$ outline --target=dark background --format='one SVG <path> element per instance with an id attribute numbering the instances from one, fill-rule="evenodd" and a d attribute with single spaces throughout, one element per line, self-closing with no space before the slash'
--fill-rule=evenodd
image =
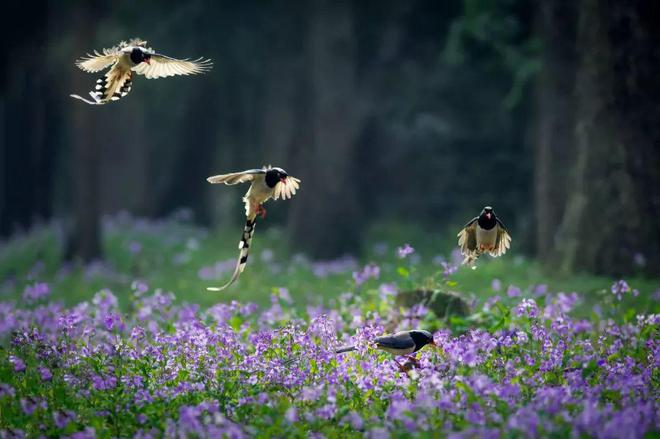
<path id="1" fill-rule="evenodd" d="M 652 1 L 553 0 L 373 1 L 200 1 L 173 2 L 117 0 L 113 2 L 11 2 L 3 6 L 3 49 L 0 89 L 0 236 L 7 236 L 40 220 L 63 219 L 68 226 L 67 257 L 88 260 L 101 257 L 99 217 L 123 209 L 145 217 L 161 217 L 184 205 L 192 208 L 197 222 L 214 227 L 241 222 L 240 196 L 205 183 L 206 176 L 270 164 L 282 166 L 303 181 L 301 192 L 283 209 L 271 209 L 269 220 L 285 225 L 293 246 L 319 258 L 359 251 L 365 229 L 380 221 L 412 223 L 429 230 L 452 230 L 479 212 L 483 204 L 492 204 L 514 235 L 517 250 L 538 257 L 549 269 L 619 275 L 641 269 L 657 276 L 660 263 L 660 53 L 659 3 Z M 145 38 L 154 49 L 174 57 L 212 57 L 215 69 L 203 76 L 148 80 L 138 76 L 130 95 L 117 103 L 95 108 L 69 98 L 70 93 L 86 95 L 98 78 L 75 68 L 74 61 L 82 55 L 132 37 Z"/>

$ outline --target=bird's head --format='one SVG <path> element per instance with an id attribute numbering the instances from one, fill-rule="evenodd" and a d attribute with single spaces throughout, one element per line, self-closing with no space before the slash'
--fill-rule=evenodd
<path id="1" fill-rule="evenodd" d="M 428 331 L 424 330 L 410 330 L 410 335 L 413 340 L 418 348 L 418 349 L 426 345 L 436 346 L 434 341 L 433 334 Z"/>
<path id="2" fill-rule="evenodd" d="M 487 206 L 485 207 L 484 207 L 480 215 L 482 217 L 488 220 L 491 220 L 494 216 L 493 208 L 491 206 Z"/>
<path id="3" fill-rule="evenodd" d="M 139 64 L 143 62 L 150 65 L 151 54 L 147 52 L 141 47 L 133 47 L 133 48 L 130 54 L 131 61 L 135 64 Z"/>
<path id="4" fill-rule="evenodd" d="M 269 168 L 266 172 L 265 180 L 268 187 L 273 188 L 277 183 L 282 182 L 284 183 L 288 177 L 288 175 L 284 169 L 275 167 L 276 168 Z"/>

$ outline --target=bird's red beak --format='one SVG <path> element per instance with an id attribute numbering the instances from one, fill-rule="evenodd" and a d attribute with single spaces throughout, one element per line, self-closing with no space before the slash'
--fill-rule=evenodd
<path id="1" fill-rule="evenodd" d="M 150 59 L 145 58 L 144 61 L 146 64 L 150 65 Z"/>
<path id="2" fill-rule="evenodd" d="M 285 183 L 286 183 L 286 177 L 281 177 L 280 180 L 280 182 Z"/>
<path id="3" fill-rule="evenodd" d="M 489 219 L 491 218 L 491 213 L 486 213 L 486 218 Z"/>

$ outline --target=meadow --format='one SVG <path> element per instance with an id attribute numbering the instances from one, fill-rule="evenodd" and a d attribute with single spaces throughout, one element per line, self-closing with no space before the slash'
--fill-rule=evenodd
<path id="1" fill-rule="evenodd" d="M 658 393 L 660 346 L 658 342 L 660 280 L 638 276 L 623 280 L 586 275 L 558 276 L 545 272 L 540 265 L 516 253 L 516 235 L 510 253 L 497 260 L 482 259 L 475 270 L 459 266 L 452 231 L 429 233 L 410 227 L 383 224 L 370 230 L 364 247 L 338 259 L 320 261 L 289 251 L 281 230 L 260 223 L 247 269 L 236 286 L 222 293 L 207 292 L 204 288 L 223 284 L 234 268 L 239 228 L 212 232 L 194 225 L 185 210 L 163 220 L 145 220 L 121 213 L 103 221 L 105 261 L 86 264 L 63 262 L 64 242 L 60 224 L 51 222 L 14 236 L 0 246 L 0 434 L 4 437 L 70 436 L 75 437 L 265 437 L 440 436 L 463 437 L 646 437 L 660 432 Z M 433 331 L 438 348 L 426 347 L 418 356 L 420 365 L 401 372 L 391 355 L 375 350 L 370 342 L 376 335 L 414 327 Z M 336 348 L 355 343 L 358 352 L 336 355 Z M 459 307 L 442 306 L 442 296 L 461 303 Z M 410 302 L 420 292 L 429 294 L 423 303 Z"/>

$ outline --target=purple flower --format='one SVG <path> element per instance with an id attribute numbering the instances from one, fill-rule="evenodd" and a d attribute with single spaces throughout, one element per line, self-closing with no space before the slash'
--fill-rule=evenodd
<path id="1" fill-rule="evenodd" d="M 450 263 L 442 261 L 441 264 L 443 268 L 443 278 L 446 280 L 450 276 L 455 273 L 458 269 L 458 266 L 454 265 Z"/>
<path id="2" fill-rule="evenodd" d="M 139 242 L 135 241 L 131 241 L 128 247 L 131 254 L 136 255 L 140 253 L 142 249 L 142 244 Z"/>
<path id="3" fill-rule="evenodd" d="M 287 288 L 280 288 L 276 291 L 280 299 L 284 300 L 289 305 L 293 303 L 293 301 Z"/>
<path id="4" fill-rule="evenodd" d="M 491 287 L 493 291 L 498 292 L 501 290 L 502 286 L 500 279 L 494 278 L 491 283 Z"/>
<path id="5" fill-rule="evenodd" d="M 397 256 L 402 259 L 407 257 L 415 252 L 414 248 L 412 247 L 407 243 L 405 243 L 402 247 L 398 247 L 397 250 Z"/>
<path id="6" fill-rule="evenodd" d="M 615 295 L 618 300 L 622 300 L 623 294 L 628 293 L 632 293 L 636 298 L 639 294 L 639 291 L 631 288 L 625 280 L 617 280 L 611 287 L 611 292 Z"/>
<path id="7" fill-rule="evenodd" d="M 26 365 L 23 360 L 13 355 L 9 355 L 9 362 L 13 365 L 15 373 L 16 372 L 24 372 L 26 369 Z"/>
<path id="8" fill-rule="evenodd" d="M 381 300 L 385 300 L 389 297 L 394 296 L 397 294 L 397 288 L 396 284 L 392 283 L 384 283 L 380 285 L 379 290 L 379 296 Z"/>
<path id="9" fill-rule="evenodd" d="M 520 297 L 521 293 L 521 289 L 513 285 L 509 285 L 508 289 L 507 290 L 507 296 L 510 297 Z"/>
<path id="10" fill-rule="evenodd" d="M 39 366 L 38 370 L 41 377 L 42 381 L 49 381 L 52 379 L 52 375 L 51 370 L 43 366 Z"/>
<path id="11" fill-rule="evenodd" d="M 531 318 L 536 318 L 538 315 L 538 307 L 536 303 L 533 299 L 523 299 L 516 308 L 515 311 L 516 315 L 521 316 L 525 315 Z"/>
<path id="12" fill-rule="evenodd" d="M 292 424 L 293 423 L 297 422 L 298 418 L 297 414 L 297 410 L 295 407 L 292 407 L 288 408 L 285 414 L 285 418 L 287 422 Z"/>
<path id="13" fill-rule="evenodd" d="M 48 284 L 42 282 L 38 282 L 31 285 L 26 286 L 23 292 L 22 296 L 24 300 L 28 303 L 33 303 L 46 298 L 50 295 L 50 289 Z"/>
<path id="14" fill-rule="evenodd" d="M 357 286 L 361 285 L 369 279 L 371 278 L 378 279 L 380 275 L 380 267 L 374 264 L 369 264 L 364 266 L 363 270 L 359 272 L 353 272 L 353 278 Z"/>

